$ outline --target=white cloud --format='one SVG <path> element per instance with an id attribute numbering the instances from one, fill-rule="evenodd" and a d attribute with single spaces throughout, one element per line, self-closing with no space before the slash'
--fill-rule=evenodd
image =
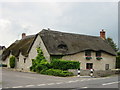
<path id="1" fill-rule="evenodd" d="M 103 28 L 107 30 L 108 36 L 112 37 L 113 38 L 117 41 L 117 35 L 116 37 L 117 29 L 117 3 L 74 3 L 76 2 L 70 3 L 58 3 L 56 2 L 48 3 L 43 2 L 39 3 L 31 2 L 33 3 L 27 2 L 23 2 L 19 3 L 13 2 L 15 3 L 2 3 L 2 16 L 1 27 L 3 32 L 2 36 L 0 33 L 0 38 L 2 38 L 5 40 L 0 40 L 0 45 L 4 44 L 4 45 L 8 46 L 14 41 L 21 38 L 21 33 L 26 32 L 24 33 L 31 34 L 35 34 L 42 30 L 44 28 L 48 28 L 63 31 L 79 33 L 81 34 L 81 33 L 93 35 L 99 35 L 99 30 Z M 8 34 L 8 37 L 6 37 L 6 34 Z M 114 32 L 112 31 L 115 30 Z"/>

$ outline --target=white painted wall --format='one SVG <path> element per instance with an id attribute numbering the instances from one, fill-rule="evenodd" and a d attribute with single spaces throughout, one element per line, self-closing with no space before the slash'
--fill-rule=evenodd
<path id="1" fill-rule="evenodd" d="M 115 69 L 115 67 L 116 57 L 108 54 L 106 53 L 102 53 L 102 58 L 104 59 L 98 60 L 96 58 L 95 52 L 92 52 L 91 57 L 92 55 L 92 59 L 88 60 L 85 59 L 85 52 L 80 52 L 82 53 L 78 53 L 73 55 L 63 56 L 62 59 L 67 60 L 71 60 L 80 61 L 81 63 L 80 68 L 84 70 L 86 70 L 86 63 L 93 63 L 93 68 L 96 70 L 105 70 L 105 64 L 109 64 L 109 68 L 111 69 Z"/>

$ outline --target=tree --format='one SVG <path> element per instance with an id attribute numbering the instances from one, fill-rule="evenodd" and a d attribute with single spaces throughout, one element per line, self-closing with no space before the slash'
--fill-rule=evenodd
<path id="1" fill-rule="evenodd" d="M 117 52 L 118 50 L 116 43 L 114 42 L 112 38 L 108 37 L 107 40 L 110 46 Z"/>

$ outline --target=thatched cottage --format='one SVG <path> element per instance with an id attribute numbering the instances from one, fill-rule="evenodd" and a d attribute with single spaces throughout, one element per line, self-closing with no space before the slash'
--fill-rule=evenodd
<path id="1" fill-rule="evenodd" d="M 80 68 L 84 70 L 93 68 L 95 70 L 102 70 L 115 69 L 115 67 L 116 57 L 115 59 L 116 54 L 105 38 L 105 32 L 104 30 L 100 31 L 100 36 L 93 36 L 77 34 L 60 32 L 59 31 L 55 31 L 43 29 L 43 30 L 35 35 L 26 36 L 26 34 L 24 33 L 22 34 L 22 38 L 21 40 L 17 40 L 12 44 L 3 52 L 2 57 L 3 63 L 8 65 L 9 68 L 9 59 L 11 55 L 14 55 L 16 58 L 16 64 L 15 68 L 17 69 L 24 70 L 29 70 L 29 69 L 32 64 L 32 59 L 34 59 L 36 57 L 37 53 L 36 48 L 40 47 L 42 50 L 46 59 L 50 62 L 51 58 L 60 58 L 66 60 L 71 60 L 80 61 L 81 63 L 81 64 Z"/>

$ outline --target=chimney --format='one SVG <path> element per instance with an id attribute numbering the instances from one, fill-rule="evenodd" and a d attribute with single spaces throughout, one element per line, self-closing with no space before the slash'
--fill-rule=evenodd
<path id="1" fill-rule="evenodd" d="M 103 28 L 100 32 L 100 36 L 104 41 L 106 39 L 105 32 L 105 30 Z"/>
<path id="2" fill-rule="evenodd" d="M 26 37 L 26 33 L 22 33 L 22 39 Z"/>

